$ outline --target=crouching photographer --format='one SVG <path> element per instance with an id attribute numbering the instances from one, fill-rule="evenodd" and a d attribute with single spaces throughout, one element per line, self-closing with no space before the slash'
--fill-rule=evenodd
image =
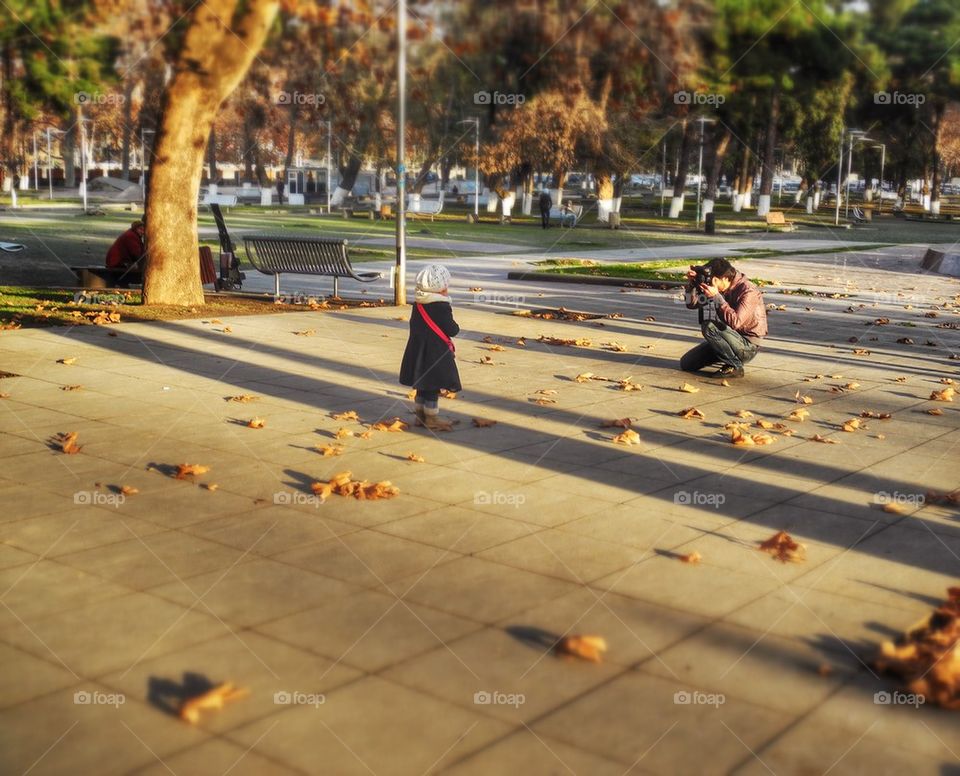
<path id="1" fill-rule="evenodd" d="M 681 370 L 696 373 L 708 365 L 720 364 L 721 368 L 715 373 L 715 377 L 744 377 L 744 365 L 755 357 L 768 330 L 763 296 L 759 288 L 723 258 L 715 258 L 701 266 L 692 266 L 687 273 L 688 282 L 685 291 L 686 307 L 698 310 L 698 318 L 705 341 L 683 355 L 680 362 Z"/>

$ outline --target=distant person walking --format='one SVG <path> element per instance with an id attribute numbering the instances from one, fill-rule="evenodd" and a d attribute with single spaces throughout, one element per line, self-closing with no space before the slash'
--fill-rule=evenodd
<path id="1" fill-rule="evenodd" d="M 539 200 L 539 208 L 541 216 L 542 229 L 548 229 L 550 224 L 550 212 L 553 206 L 552 198 L 547 190 L 543 190 L 540 195 Z"/>
<path id="2" fill-rule="evenodd" d="M 279 205 L 283 206 L 284 185 L 284 181 L 280 178 L 278 178 L 276 185 L 278 195 Z"/>

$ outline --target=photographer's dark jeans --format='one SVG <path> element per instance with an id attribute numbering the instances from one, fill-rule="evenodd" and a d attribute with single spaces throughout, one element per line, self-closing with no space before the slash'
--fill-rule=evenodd
<path id="1" fill-rule="evenodd" d="M 708 366 L 720 363 L 739 368 L 754 358 L 759 348 L 738 332 L 728 327 L 722 328 L 712 321 L 708 321 L 702 324 L 702 332 L 705 342 L 693 348 L 682 356 L 680 364 L 682 371 L 695 372 Z"/>

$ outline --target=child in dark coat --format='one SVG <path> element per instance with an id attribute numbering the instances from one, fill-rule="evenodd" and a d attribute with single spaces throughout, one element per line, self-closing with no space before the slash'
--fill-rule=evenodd
<path id="1" fill-rule="evenodd" d="M 458 391 L 462 390 L 455 358 L 455 348 L 451 340 L 460 330 L 453 317 L 448 291 L 451 275 L 445 266 L 430 265 L 419 272 L 416 278 L 415 303 L 411 314 L 409 337 L 403 357 L 399 378 L 401 384 L 416 388 L 415 407 L 418 424 L 430 429 L 439 429 L 447 425 L 439 419 L 439 390 Z"/>

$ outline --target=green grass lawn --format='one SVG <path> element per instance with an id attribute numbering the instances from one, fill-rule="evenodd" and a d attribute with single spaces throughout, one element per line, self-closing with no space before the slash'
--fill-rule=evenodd
<path id="1" fill-rule="evenodd" d="M 674 280 L 681 279 L 687 268 L 692 265 L 702 264 L 710 260 L 711 256 L 692 256 L 679 259 L 617 263 L 600 263 L 588 260 L 568 258 L 556 260 L 549 259 L 535 263 L 545 271 L 554 274 L 620 278 L 628 280 Z M 887 244 L 865 244 L 838 249 L 833 247 L 820 249 L 791 251 L 752 248 L 739 251 L 733 259 L 738 263 L 759 258 L 776 258 L 797 255 L 806 255 L 860 251 L 886 247 Z"/>

